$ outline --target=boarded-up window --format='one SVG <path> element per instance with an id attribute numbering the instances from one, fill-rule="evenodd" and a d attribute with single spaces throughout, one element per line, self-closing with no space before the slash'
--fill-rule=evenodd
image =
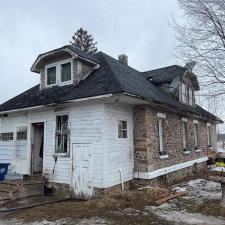
<path id="1" fill-rule="evenodd" d="M 56 117 L 56 148 L 55 152 L 58 153 L 68 153 L 69 151 L 69 139 L 70 133 L 68 125 L 68 115 L 61 115 Z"/>
<path id="2" fill-rule="evenodd" d="M 158 132 L 158 136 L 159 150 L 159 154 L 162 155 L 166 155 L 165 144 L 164 125 L 165 119 L 163 118 L 158 118 L 157 122 Z"/>
<path id="3" fill-rule="evenodd" d="M 127 121 L 125 121 L 119 120 L 118 123 L 118 138 L 127 138 L 128 137 L 127 130 Z"/>
<path id="4" fill-rule="evenodd" d="M 19 141 L 23 140 L 27 140 L 27 127 L 19 127 L 18 129 L 17 127 L 16 139 Z"/>
<path id="5" fill-rule="evenodd" d="M 211 131 L 211 126 L 209 125 L 207 125 L 207 135 L 208 147 L 212 147 L 212 141 L 211 134 L 212 136 Z"/>
<path id="6" fill-rule="evenodd" d="M 12 141 L 13 139 L 13 132 L 8 132 L 10 133 L 0 133 L 0 141 Z"/>
<path id="7" fill-rule="evenodd" d="M 200 145 L 199 132 L 199 127 L 198 123 L 194 123 L 194 147 L 196 151 L 199 147 L 200 149 Z"/>
<path id="8" fill-rule="evenodd" d="M 188 134 L 187 121 L 182 121 L 182 132 L 183 146 L 183 150 L 187 150 L 187 142 Z"/>

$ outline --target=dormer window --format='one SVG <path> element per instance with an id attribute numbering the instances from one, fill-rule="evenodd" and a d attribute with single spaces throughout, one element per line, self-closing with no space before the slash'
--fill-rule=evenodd
<path id="1" fill-rule="evenodd" d="M 55 85 L 56 83 L 56 66 L 51 67 L 47 68 L 47 83 L 48 87 L 50 85 Z"/>
<path id="2" fill-rule="evenodd" d="M 45 69 L 46 73 L 46 86 L 63 85 L 72 83 L 72 62 L 69 58 L 69 60 L 66 60 L 55 63 L 54 64 L 46 65 Z"/>
<path id="3" fill-rule="evenodd" d="M 192 88 L 192 87 L 187 84 L 186 85 L 183 81 L 181 85 L 181 100 L 182 102 L 187 104 L 192 105 L 194 104 L 194 92 Z"/>
<path id="4" fill-rule="evenodd" d="M 64 82 L 71 81 L 71 62 L 66 63 L 62 64 L 61 65 L 61 82 Z"/>

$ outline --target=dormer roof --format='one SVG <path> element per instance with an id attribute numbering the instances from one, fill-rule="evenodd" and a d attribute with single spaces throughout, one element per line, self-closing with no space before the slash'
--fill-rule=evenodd
<path id="1" fill-rule="evenodd" d="M 99 63 L 95 55 L 86 53 L 87 52 L 82 51 L 75 47 L 71 45 L 66 45 L 62 47 L 39 55 L 33 64 L 31 68 L 31 71 L 34 72 L 39 73 L 41 68 L 44 63 L 45 65 L 46 60 L 50 60 L 55 58 L 58 57 L 62 57 L 66 56 L 74 58 L 79 58 L 83 60 L 93 64 L 94 65 L 98 65 Z"/>
<path id="2" fill-rule="evenodd" d="M 188 68 L 176 65 L 172 65 L 172 66 L 165 67 L 149 71 L 143 72 L 143 73 L 147 78 L 150 81 L 157 85 L 166 84 L 170 83 L 171 82 L 178 77 L 182 79 L 184 76 L 188 77 L 191 81 L 195 91 L 201 90 L 200 89 L 200 88 L 198 80 L 196 75 L 189 69 Z"/>

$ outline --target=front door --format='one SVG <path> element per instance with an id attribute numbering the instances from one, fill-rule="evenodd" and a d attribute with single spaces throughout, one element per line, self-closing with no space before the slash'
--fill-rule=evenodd
<path id="1" fill-rule="evenodd" d="M 44 137 L 44 123 L 34 123 L 36 124 L 32 124 L 32 128 L 31 147 L 32 158 L 31 162 L 32 174 L 37 173 L 41 173 L 43 168 L 43 155 Z"/>
<path id="2" fill-rule="evenodd" d="M 91 146 L 90 144 L 81 143 L 79 144 L 73 144 L 73 183 L 74 197 L 77 198 L 84 199 L 88 199 L 92 197 L 93 189 L 93 165 L 92 161 L 93 159 L 92 155 Z"/>

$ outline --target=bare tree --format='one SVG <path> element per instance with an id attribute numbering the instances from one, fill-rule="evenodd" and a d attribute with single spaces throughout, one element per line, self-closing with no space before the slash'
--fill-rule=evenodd
<path id="1" fill-rule="evenodd" d="M 174 21 L 174 26 L 177 36 L 177 48 L 178 56 L 184 60 L 189 61 L 193 60 L 197 62 L 196 71 L 200 77 L 200 81 L 203 87 L 216 87 L 214 94 L 217 95 L 225 94 L 225 0 L 178 0 L 178 4 L 184 13 L 184 22 L 181 24 Z"/>

